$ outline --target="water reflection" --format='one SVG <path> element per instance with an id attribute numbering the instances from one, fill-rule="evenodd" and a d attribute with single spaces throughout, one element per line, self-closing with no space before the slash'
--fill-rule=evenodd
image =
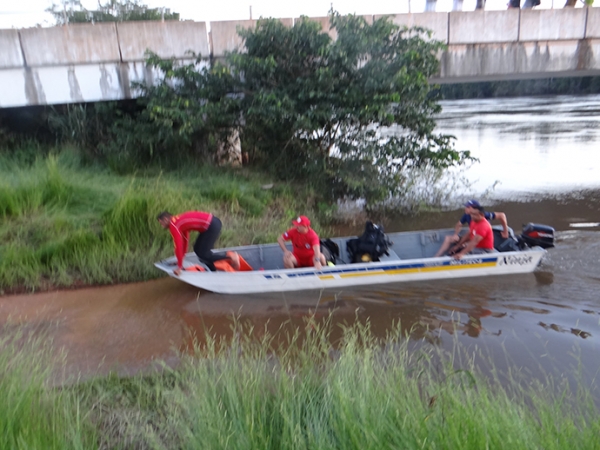
<path id="1" fill-rule="evenodd" d="M 553 283 L 554 281 L 554 276 L 552 272 L 539 270 L 533 273 L 539 285 L 548 285 Z"/>
<path id="2" fill-rule="evenodd" d="M 438 131 L 457 136 L 457 148 L 469 150 L 481 161 L 464 172 L 465 177 L 473 183 L 473 191 L 482 193 L 497 183 L 493 194 L 494 198 L 516 198 L 519 193 L 561 192 L 570 189 L 600 187 L 600 179 L 596 175 L 600 169 L 600 156 L 595 148 L 600 140 L 600 96 L 575 97 L 571 96 L 557 96 L 559 97 L 455 101 L 442 102 L 443 111 L 438 120 Z"/>
<path id="3" fill-rule="evenodd" d="M 545 324 L 543 321 L 538 324 L 546 330 L 553 330 L 559 332 L 566 333 L 570 333 L 581 338 L 585 339 L 592 336 L 591 333 L 575 328 L 566 329 L 556 324 Z"/>

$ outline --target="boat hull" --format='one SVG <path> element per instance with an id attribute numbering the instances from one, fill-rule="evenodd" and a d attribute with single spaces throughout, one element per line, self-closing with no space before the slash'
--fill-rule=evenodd
<path id="1" fill-rule="evenodd" d="M 537 247 L 517 252 L 495 253 L 480 255 L 468 255 L 459 260 L 448 257 L 409 259 L 353 264 L 344 264 L 332 267 L 328 266 L 319 271 L 312 268 L 296 269 L 259 270 L 247 272 L 201 272 L 183 271 L 180 276 L 174 276 L 172 261 L 156 263 L 157 267 L 172 276 L 193 286 L 217 293 L 230 294 L 241 294 L 294 291 L 317 289 L 342 288 L 365 285 L 471 277 L 514 274 L 533 272 L 547 251 Z"/>

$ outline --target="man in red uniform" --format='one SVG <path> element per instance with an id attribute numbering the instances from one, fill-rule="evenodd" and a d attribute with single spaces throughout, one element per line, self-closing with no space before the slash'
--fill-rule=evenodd
<path id="1" fill-rule="evenodd" d="M 305 267 L 310 267 L 314 266 L 319 271 L 326 262 L 324 257 L 320 251 L 320 241 L 318 236 L 315 231 L 310 228 L 310 220 L 305 216 L 300 216 L 292 221 L 294 228 L 289 229 L 278 238 L 278 242 L 284 253 L 284 268 Z M 286 248 L 285 241 L 292 241 L 293 253 Z"/>
<path id="2" fill-rule="evenodd" d="M 194 244 L 194 250 L 200 261 L 206 265 L 211 271 L 217 271 L 213 262 L 229 258 L 224 254 L 218 254 L 211 252 L 214 245 L 220 234 L 222 226 L 221 221 L 210 213 L 198 211 L 185 212 L 175 216 L 166 211 L 159 214 L 157 218 L 162 227 L 169 230 L 174 240 L 175 254 L 177 258 L 177 269 L 173 271 L 175 275 L 180 275 L 183 265 L 183 259 L 188 247 L 190 230 L 200 232 Z"/>
<path id="3" fill-rule="evenodd" d="M 469 233 L 462 236 L 458 243 L 450 249 L 449 253 L 456 259 L 460 259 L 467 254 L 479 254 L 495 252 L 494 247 L 494 240 L 491 225 L 485 217 L 485 210 L 481 207 L 473 207 L 470 214 L 472 219 L 470 225 Z"/>
<path id="4" fill-rule="evenodd" d="M 464 204 L 464 214 L 456 224 L 454 228 L 454 234 L 446 236 L 442 245 L 434 257 L 438 257 L 446 254 L 449 249 L 460 240 L 460 231 L 465 224 L 470 225 L 471 221 L 471 210 L 481 207 L 480 203 L 475 200 L 470 200 Z M 484 214 L 486 220 L 491 221 L 495 219 L 499 221 L 502 225 L 503 229 L 500 235 L 505 239 L 509 237 L 509 230 L 505 213 L 501 212 L 486 212 Z"/>

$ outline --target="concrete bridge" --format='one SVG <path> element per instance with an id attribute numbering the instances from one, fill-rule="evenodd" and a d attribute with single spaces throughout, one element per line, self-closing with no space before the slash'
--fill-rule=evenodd
<path id="1" fill-rule="evenodd" d="M 61 27 L 0 30 L 0 107 L 87 102 L 133 98 L 137 94 L 130 89 L 132 80 L 152 83 L 155 75 L 144 63 L 144 53 L 148 48 L 162 57 L 189 60 L 188 50 L 192 50 L 207 58 L 222 58 L 225 52 L 240 48 L 241 42 L 235 27 L 253 27 L 256 21 L 210 22 L 210 33 L 206 22 L 132 22 L 72 25 Z M 516 79 L 600 75 L 600 9 L 592 8 L 570 9 L 551 10 L 522 10 L 403 14 L 393 16 L 394 22 L 400 25 L 425 27 L 432 30 L 434 38 L 445 42 L 449 49 L 441 55 L 441 71 L 432 82 L 447 83 Z M 329 31 L 329 18 L 312 18 L 335 38 L 335 30 Z M 295 19 L 280 19 L 287 25 L 292 26 Z M 364 16 L 369 22 L 380 16 Z"/>

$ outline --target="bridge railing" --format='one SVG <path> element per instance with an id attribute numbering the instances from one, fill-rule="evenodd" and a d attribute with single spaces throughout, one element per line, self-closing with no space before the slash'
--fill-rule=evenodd
<path id="1" fill-rule="evenodd" d="M 145 53 L 148 48 L 164 58 L 189 59 L 189 49 L 207 58 L 221 58 L 226 52 L 240 48 L 242 42 L 237 33 L 237 27 L 249 28 L 255 26 L 256 21 L 242 21 L 202 22 L 182 21 L 79 24 L 58 27 L 0 30 L 0 107 L 123 99 L 134 96 L 130 89 L 131 80 L 152 82 L 155 75 L 144 63 Z M 583 72 L 596 70 L 594 56 L 600 47 L 600 8 L 570 8 L 553 10 L 521 10 L 402 14 L 392 15 L 392 20 L 399 25 L 420 26 L 433 30 L 433 37 L 448 44 L 450 49 L 443 57 L 440 78 L 453 79 L 497 75 L 581 70 Z M 534 52 L 547 52 L 546 62 L 553 59 L 559 62 L 555 67 L 531 58 Z M 325 31 L 335 38 L 335 30 L 329 30 L 329 17 L 315 17 Z M 279 19 L 291 27 L 295 19 Z M 518 64 L 518 59 L 532 59 L 526 64 Z M 370 22 L 380 16 L 363 16 Z M 481 61 L 493 60 L 486 66 Z"/>

